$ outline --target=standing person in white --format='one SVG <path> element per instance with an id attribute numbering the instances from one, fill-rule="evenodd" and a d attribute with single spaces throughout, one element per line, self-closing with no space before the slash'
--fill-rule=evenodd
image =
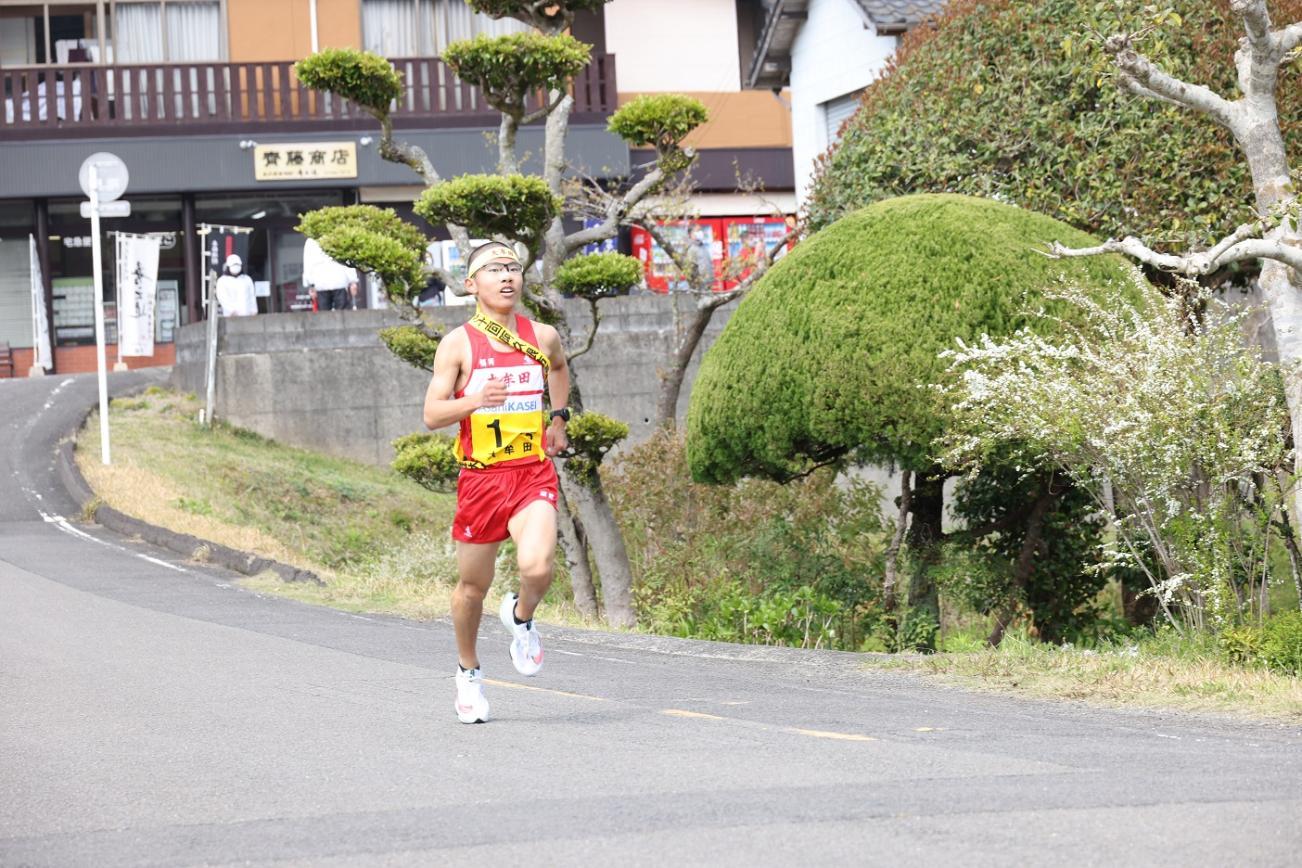
<path id="1" fill-rule="evenodd" d="M 359 280 L 356 270 L 333 260 L 325 254 L 316 240 L 308 239 L 305 244 L 303 255 L 303 284 L 308 288 L 318 311 L 355 309 Z"/>
<path id="2" fill-rule="evenodd" d="M 248 275 L 243 273 L 241 258 L 236 254 L 230 254 L 224 264 L 223 274 L 218 278 L 215 289 L 221 316 L 249 316 L 258 314 L 254 283 Z"/>

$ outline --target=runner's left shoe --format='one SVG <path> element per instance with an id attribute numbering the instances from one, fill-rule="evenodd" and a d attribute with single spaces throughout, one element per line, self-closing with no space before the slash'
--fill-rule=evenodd
<path id="1" fill-rule="evenodd" d="M 540 638 L 531 618 L 526 624 L 516 624 L 514 612 L 518 596 L 515 592 L 504 595 L 499 614 L 501 621 L 512 635 L 512 640 L 509 650 L 511 661 L 518 672 L 526 676 L 534 676 L 542 669 L 544 654 Z"/>

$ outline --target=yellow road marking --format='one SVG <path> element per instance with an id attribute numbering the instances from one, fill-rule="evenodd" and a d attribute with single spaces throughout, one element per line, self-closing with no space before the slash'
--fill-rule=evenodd
<path id="1" fill-rule="evenodd" d="M 932 732 L 943 731 L 943 728 L 927 727 L 919 727 L 914 730 L 916 732 Z"/>
<path id="2" fill-rule="evenodd" d="M 668 716 L 697 719 L 720 720 L 727 720 L 727 718 L 715 715 L 704 713 L 678 709 L 663 709 L 661 713 Z"/>
<path id="3" fill-rule="evenodd" d="M 497 687 L 547 693 L 557 695 L 596 701 L 608 701 L 607 699 L 600 697 L 523 684 L 484 678 L 483 683 Z"/>
<path id="4" fill-rule="evenodd" d="M 839 740 L 865 742 L 878 740 L 876 738 L 858 734 L 823 731 L 806 729 L 791 727 L 786 731 L 812 737 Z"/>

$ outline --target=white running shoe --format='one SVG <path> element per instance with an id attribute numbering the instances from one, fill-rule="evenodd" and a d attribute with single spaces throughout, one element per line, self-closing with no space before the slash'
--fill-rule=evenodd
<path id="1" fill-rule="evenodd" d="M 464 671 L 459 666 L 455 677 L 457 694 L 455 708 L 460 722 L 467 724 L 488 722 L 489 718 L 489 704 L 484 695 L 480 668 Z"/>
<path id="2" fill-rule="evenodd" d="M 509 650 L 509 655 L 514 666 L 519 673 L 526 676 L 534 676 L 542 669 L 544 654 L 539 635 L 531 620 L 525 624 L 515 624 L 514 610 L 518 595 L 509 593 L 504 596 L 500 610 L 500 620 L 512 635 L 512 640 Z"/>

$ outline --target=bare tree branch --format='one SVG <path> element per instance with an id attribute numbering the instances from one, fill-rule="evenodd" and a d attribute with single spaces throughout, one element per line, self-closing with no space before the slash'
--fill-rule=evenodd
<path id="1" fill-rule="evenodd" d="M 662 181 L 665 173 L 658 167 L 648 173 L 622 196 L 611 200 L 606 210 L 605 218 L 598 226 L 577 231 L 564 238 L 567 254 L 583 248 L 587 244 L 599 242 L 614 235 L 620 224 L 632 208 Z"/>
<path id="2" fill-rule="evenodd" d="M 1206 114 L 1224 127 L 1233 130 L 1237 117 L 1237 112 L 1233 104 L 1205 86 L 1187 83 L 1159 68 L 1146 57 L 1136 51 L 1133 45 L 1134 34 L 1116 34 L 1105 39 L 1104 48 L 1113 58 L 1116 66 L 1127 84 L 1132 81 L 1147 93 L 1177 105 Z"/>
<path id="3" fill-rule="evenodd" d="M 1193 276 L 1206 275 L 1232 262 L 1262 259 L 1276 260 L 1302 272 L 1302 249 L 1276 240 L 1258 239 L 1235 240 L 1242 227 L 1237 231 L 1213 247 L 1211 251 L 1180 254 L 1167 254 L 1153 250 L 1136 237 L 1129 236 L 1121 240 L 1111 239 L 1098 246 L 1086 248 L 1068 248 L 1057 242 L 1050 243 L 1047 254 L 1051 258 L 1085 257 L 1109 253 L 1121 253 L 1161 270 Z"/>
<path id="4" fill-rule="evenodd" d="M 1273 33 L 1272 37 L 1282 62 L 1286 56 L 1302 45 L 1302 22 L 1296 22 Z"/>

